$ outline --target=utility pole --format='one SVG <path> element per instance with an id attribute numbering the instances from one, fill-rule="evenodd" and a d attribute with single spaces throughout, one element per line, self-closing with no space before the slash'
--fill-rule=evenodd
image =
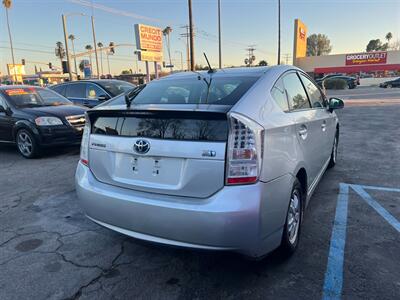
<path id="1" fill-rule="evenodd" d="M 278 0 L 278 53 L 277 64 L 280 65 L 280 61 L 281 43 L 281 2 L 282 1 Z"/>
<path id="2" fill-rule="evenodd" d="M 219 69 L 223 68 L 222 67 L 222 53 L 221 36 L 221 0 L 218 0 L 218 30 L 219 54 Z"/>
<path id="3" fill-rule="evenodd" d="M 190 47 L 190 70 L 193 71 L 194 71 L 195 67 L 194 48 L 194 42 L 193 27 L 192 8 L 192 0 L 188 0 L 189 18 L 189 29 Z"/>
<path id="4" fill-rule="evenodd" d="M 72 34 L 71 33 L 68 37 L 71 41 L 73 54 L 74 57 L 74 61 L 75 73 L 78 79 L 78 71 L 76 59 L 75 54 L 75 49 L 74 44 L 75 36 Z"/>
<path id="5" fill-rule="evenodd" d="M 92 28 L 93 39 L 95 55 L 96 62 L 97 76 L 99 78 L 100 78 L 99 73 L 100 75 L 99 68 L 99 63 L 98 58 L 97 47 L 95 31 L 94 18 L 92 14 L 91 18 Z"/>
<path id="6" fill-rule="evenodd" d="M 182 51 L 178 50 L 175 51 L 176 53 L 180 53 L 181 71 L 183 71 L 183 55 Z"/>
<path id="7" fill-rule="evenodd" d="M 244 59 L 245 64 L 249 67 L 251 67 L 252 63 L 254 62 L 256 58 L 254 54 L 254 51 L 257 49 L 253 48 L 256 46 L 254 45 L 249 45 L 247 49 L 246 47 L 246 51 L 248 51 L 248 57 Z"/>
<path id="8" fill-rule="evenodd" d="M 13 71 L 14 75 L 11 78 L 12 84 L 14 84 L 15 83 L 17 79 L 15 63 L 14 51 L 13 47 L 12 38 L 9 21 L 9 18 L 8 9 L 11 8 L 11 0 L 3 0 L 3 5 L 5 6 L 6 12 L 7 25 L 8 29 L 9 38 L 11 53 L 12 60 L 13 66 Z M 10 72 L 10 68 L 9 71 L 9 75 L 11 75 Z"/>
<path id="9" fill-rule="evenodd" d="M 187 70 L 190 70 L 190 55 L 189 38 L 189 26 L 187 25 L 180 27 L 184 29 L 185 29 L 186 32 L 179 35 L 182 37 L 186 39 L 186 54 Z"/>
<path id="10" fill-rule="evenodd" d="M 68 43 L 68 37 L 66 25 L 66 17 L 63 13 L 62 15 L 63 30 L 64 32 L 65 47 L 67 59 L 67 63 L 69 76 L 69 80 L 71 81 L 73 80 L 71 68 L 70 59 Z"/>

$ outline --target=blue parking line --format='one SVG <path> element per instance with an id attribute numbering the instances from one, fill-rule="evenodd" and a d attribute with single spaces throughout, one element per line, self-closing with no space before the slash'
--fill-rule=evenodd
<path id="1" fill-rule="evenodd" d="M 352 185 L 351 184 L 352 189 L 356 191 L 363 199 L 364 200 L 391 225 L 399 232 L 400 232 L 400 222 L 394 217 L 384 208 L 375 200 L 364 190 L 364 186 Z M 400 192 L 400 189 L 386 189 L 372 188 L 371 186 L 371 189 L 380 190 L 385 190 L 396 191 Z"/>
<path id="2" fill-rule="evenodd" d="M 346 238 L 347 216 L 348 212 L 349 184 L 340 183 L 340 188 L 337 203 L 334 224 L 332 232 L 326 274 L 325 272 L 325 277 L 322 300 L 336 300 L 341 299 L 341 295 L 343 282 L 343 272 L 344 254 Z"/>
<path id="3" fill-rule="evenodd" d="M 358 185 L 351 185 L 352 187 L 357 186 L 362 187 L 364 189 L 370 189 L 382 191 L 396 192 L 400 192 L 400 189 L 396 188 L 379 187 L 374 186 Z"/>

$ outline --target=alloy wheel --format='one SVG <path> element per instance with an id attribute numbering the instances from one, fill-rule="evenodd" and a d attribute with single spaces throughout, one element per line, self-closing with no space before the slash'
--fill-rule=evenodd
<path id="1" fill-rule="evenodd" d="M 25 156 L 30 156 L 32 153 L 33 147 L 33 143 L 31 137 L 25 132 L 23 131 L 18 134 L 17 142 L 18 146 L 18 147 L 21 153 Z"/>
<path id="2" fill-rule="evenodd" d="M 300 223 L 300 215 L 301 211 L 300 204 L 301 206 L 300 200 L 299 191 L 295 189 L 292 193 L 290 201 L 288 213 L 287 218 L 287 227 L 288 239 L 291 244 L 295 244 L 297 239 Z"/>

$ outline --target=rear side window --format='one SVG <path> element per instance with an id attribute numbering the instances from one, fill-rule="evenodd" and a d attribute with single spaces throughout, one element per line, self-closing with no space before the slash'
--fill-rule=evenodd
<path id="1" fill-rule="evenodd" d="M 67 86 L 63 85 L 60 85 L 52 87 L 49 88 L 56 92 L 64 96 L 65 96 L 65 87 Z"/>
<path id="2" fill-rule="evenodd" d="M 101 96 L 106 96 L 106 94 L 101 88 L 94 84 L 87 84 L 86 87 L 87 94 L 86 95 L 87 98 L 92 100 L 96 100 Z"/>
<path id="3" fill-rule="evenodd" d="M 301 74 L 300 73 L 300 77 L 303 83 L 309 97 L 309 99 L 313 108 L 320 108 L 324 107 L 324 98 L 321 92 L 314 83 L 305 76 Z"/>
<path id="4" fill-rule="evenodd" d="M 289 111 L 289 108 L 287 99 L 285 91 L 283 84 L 282 79 L 279 79 L 275 84 L 271 91 L 272 96 L 275 101 L 281 109 L 285 112 Z"/>
<path id="5" fill-rule="evenodd" d="M 75 83 L 67 86 L 66 91 L 66 97 L 71 98 L 79 98 L 83 99 L 86 98 L 86 85 L 83 83 Z"/>
<path id="6" fill-rule="evenodd" d="M 291 110 L 297 110 L 306 109 L 311 107 L 307 96 L 303 86 L 297 74 L 295 73 L 289 73 L 283 77 L 283 83 L 288 97 L 289 105 Z"/>

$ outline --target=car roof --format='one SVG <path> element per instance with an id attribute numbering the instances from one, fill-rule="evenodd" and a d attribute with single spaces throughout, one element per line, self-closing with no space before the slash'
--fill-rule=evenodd
<path id="1" fill-rule="evenodd" d="M 110 82 L 121 82 L 130 84 L 131 83 L 126 81 L 115 79 L 85 79 L 81 80 L 73 81 L 69 81 L 63 82 L 52 86 L 67 84 L 76 83 L 93 83 L 98 84 Z"/>
<path id="2" fill-rule="evenodd" d="M 27 88 L 44 88 L 39 86 L 25 85 L 0 85 L 0 90 L 16 89 Z"/>

